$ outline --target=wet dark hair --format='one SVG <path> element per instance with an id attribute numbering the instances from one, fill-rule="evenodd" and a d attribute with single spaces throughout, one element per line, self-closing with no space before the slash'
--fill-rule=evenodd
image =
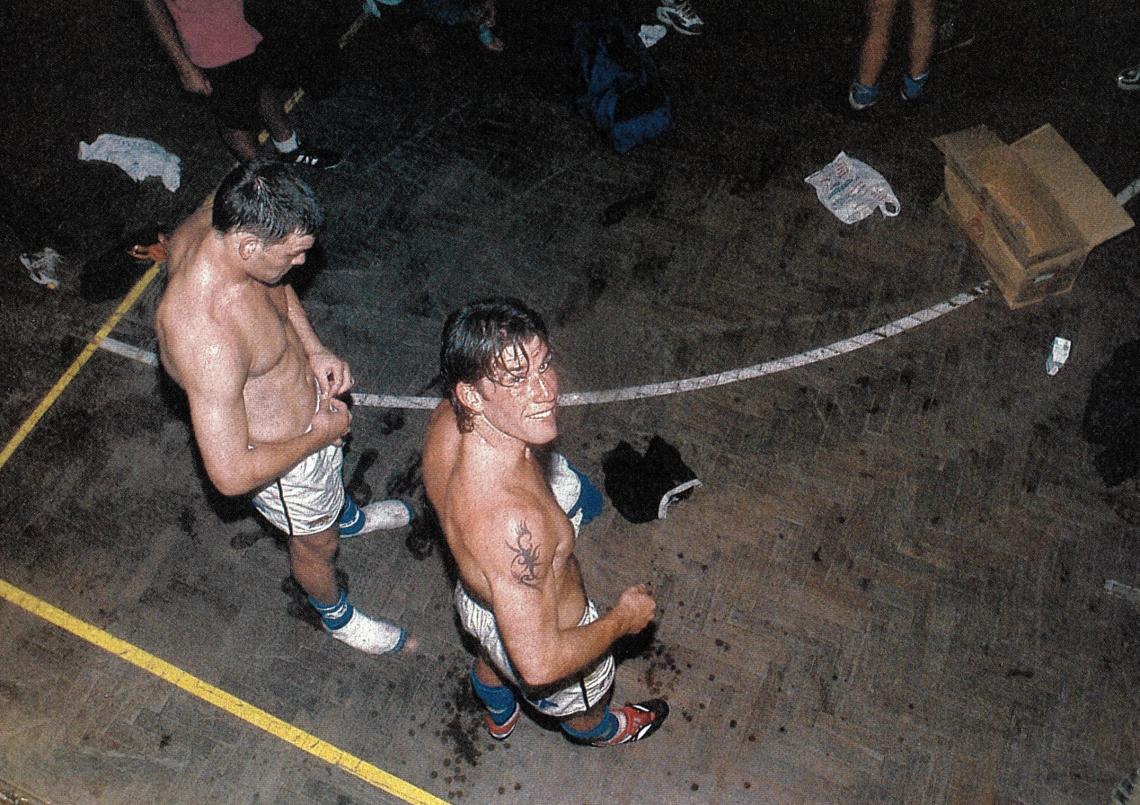
<path id="1" fill-rule="evenodd" d="M 502 359 L 503 351 L 513 346 L 525 355 L 524 345 L 536 337 L 549 347 L 550 343 L 547 328 L 540 315 L 517 299 L 503 297 L 482 300 L 466 304 L 449 315 L 444 325 L 440 355 L 440 372 L 461 431 L 469 431 L 473 423 L 473 413 L 457 399 L 456 386 L 461 382 L 473 385 L 483 378 L 494 380 L 497 374 L 509 371 Z"/>
<path id="2" fill-rule="evenodd" d="M 212 210 L 212 227 L 222 233 L 238 230 L 252 234 L 268 245 L 276 244 L 292 234 L 303 235 L 315 234 L 324 224 L 324 214 L 312 189 L 296 175 L 292 167 L 271 157 L 264 157 L 237 166 L 223 179 L 215 193 Z"/>

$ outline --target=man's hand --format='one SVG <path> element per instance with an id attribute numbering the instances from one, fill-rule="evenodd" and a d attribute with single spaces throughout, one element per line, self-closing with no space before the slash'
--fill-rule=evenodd
<path id="1" fill-rule="evenodd" d="M 348 434 L 351 428 L 352 415 L 345 403 L 334 398 L 322 399 L 320 405 L 312 420 L 312 428 L 315 433 L 324 436 L 327 444 L 342 445 L 344 436 Z"/>
<path id="2" fill-rule="evenodd" d="M 196 94 L 207 96 L 212 95 L 212 85 L 202 70 L 187 60 L 184 64 L 180 64 L 177 68 L 181 84 L 186 91 Z"/>
<path id="3" fill-rule="evenodd" d="M 653 619 L 655 613 L 656 603 L 645 584 L 639 584 L 628 588 L 621 594 L 615 607 L 615 611 L 623 617 L 626 625 L 625 634 L 635 634 L 643 630 Z"/>
<path id="4" fill-rule="evenodd" d="M 355 383 L 349 368 L 348 363 L 326 349 L 308 354 L 310 366 L 317 380 L 322 395 L 328 397 L 336 397 L 349 391 Z"/>

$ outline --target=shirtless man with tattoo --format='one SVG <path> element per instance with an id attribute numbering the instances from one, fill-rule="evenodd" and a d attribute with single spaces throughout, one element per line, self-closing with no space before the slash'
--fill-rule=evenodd
<path id="1" fill-rule="evenodd" d="M 382 654 L 414 649 L 402 627 L 366 616 L 353 606 L 335 580 L 333 563 L 340 538 L 409 524 L 413 510 L 402 500 L 385 500 L 359 508 L 345 492 L 342 478 L 343 440 L 350 430 L 351 412 L 338 397 L 348 393 L 354 382 L 347 363 L 325 348 L 313 330 L 293 288 L 283 280 L 292 267 L 303 263 L 324 220 L 313 190 L 294 176 L 290 167 L 272 159 L 241 164 L 224 178 L 216 192 L 176 230 L 168 244 L 168 282 L 155 316 L 162 366 L 187 394 L 193 431 L 208 477 L 222 495 L 252 494 L 253 507 L 287 536 L 291 570 L 331 636 L 367 653 Z"/>
<path id="2" fill-rule="evenodd" d="M 614 663 L 610 648 L 616 639 L 642 631 L 653 619 L 656 603 L 643 584 L 625 589 L 613 610 L 601 615 L 587 596 L 574 550 L 578 527 L 600 509 L 600 493 L 560 455 L 539 451 L 557 437 L 558 379 L 545 326 L 538 315 L 513 299 L 472 303 L 451 314 L 444 327 L 440 366 L 449 398 L 436 408 L 429 423 L 422 468 L 427 495 L 437 514 L 458 569 L 455 603 L 463 626 L 482 647 L 469 675 L 475 693 L 487 708 L 485 723 L 492 738 L 504 739 L 512 732 L 520 718 L 519 694 L 541 712 L 558 720 L 563 731 L 575 742 L 597 747 L 645 739 L 661 726 L 669 711 L 665 701 L 658 699 L 611 709 Z"/>

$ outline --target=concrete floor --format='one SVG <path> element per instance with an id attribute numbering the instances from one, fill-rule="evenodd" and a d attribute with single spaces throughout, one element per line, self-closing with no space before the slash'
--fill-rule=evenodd
<path id="1" fill-rule="evenodd" d="M 622 649 L 617 697 L 667 696 L 674 714 L 652 741 L 611 751 L 582 751 L 528 718 L 505 745 L 492 745 L 463 679 L 469 660 L 452 619 L 445 559 L 421 529 L 345 543 L 338 564 L 360 605 L 406 624 L 425 645 L 414 659 L 371 659 L 321 635 L 298 600 L 281 547 L 240 504 L 217 497 L 201 475 L 181 403 L 151 366 L 98 350 L 33 427 L 20 428 L 142 272 L 119 254 L 143 227 L 173 224 L 200 201 L 231 165 L 202 106 L 183 93 L 132 4 L 14 3 L 3 12 L 0 167 L 29 216 L 0 229 L 0 428 L 25 437 L 0 470 L 0 682 L 0 799 L 78 803 L 365 803 L 439 798 L 467 802 L 1103 802 L 1140 763 L 1140 498 L 1136 480 L 1138 338 L 1135 229 L 1094 250 L 1072 293 L 1013 312 L 991 294 L 903 334 L 821 363 L 703 391 L 565 410 L 561 449 L 601 484 L 603 456 L 623 439 L 642 449 L 654 433 L 674 444 L 705 484 L 661 521 L 633 526 L 611 507 L 584 531 L 579 553 L 592 597 L 608 605 L 628 583 L 650 580 L 660 603 L 656 631 Z M 598 390 L 706 375 L 809 351 L 936 305 L 985 281 L 985 269 L 935 203 L 943 181 L 934 135 L 984 123 L 1008 141 L 1050 121 L 1114 192 L 1140 174 L 1135 100 L 1113 87 L 1115 72 L 1136 58 L 1140 10 L 1111 0 L 1092 18 L 1062 2 L 987 5 L 978 43 L 935 64 L 930 103 L 905 115 L 890 95 L 867 121 L 839 113 L 857 47 L 858 14 L 823 3 L 699 4 L 709 31 L 697 39 L 672 34 L 651 51 L 676 108 L 676 127 L 658 142 L 620 157 L 570 109 L 570 24 L 599 11 L 580 4 L 547 9 L 507 0 L 500 3 L 505 54 L 485 54 L 465 32 L 418 26 L 415 7 L 367 23 L 348 43 L 339 91 L 295 109 L 305 136 L 346 150 L 348 165 L 310 178 L 330 214 L 320 249 L 299 281 L 316 331 L 353 364 L 360 392 L 430 396 L 443 317 L 473 297 L 510 292 L 544 312 L 563 356 L 566 391 Z M 417 461 L 426 418 L 420 411 L 357 407 L 347 468 L 359 491 L 422 498 Z M 891 180 L 903 214 L 845 227 L 821 206 L 803 179 L 845 149 Z M 136 185 L 114 166 L 75 161 L 78 144 L 105 131 L 150 138 L 182 157 L 182 188 L 169 194 L 155 178 Z M 59 292 L 31 283 L 15 258 L 30 227 L 69 258 Z M 114 339 L 153 351 L 150 315 L 162 287 L 161 274 L 114 329 Z M 181 670 L 239 700 L 217 707 L 169 681 Z M 323 742 L 314 756 L 281 738 L 286 729 L 247 714 L 251 706 Z M 1070 362 L 1053 378 L 1042 367 L 1054 335 L 1073 339 Z M 153 654 L 177 670 L 156 676 L 106 650 L 111 635 L 129 660 Z M 331 10 L 328 30 L 346 30 L 359 9 L 351 2 Z M 48 604 L 78 619 L 77 635 L 50 623 Z M 652 4 L 620 8 L 628 24 L 651 21 Z M 346 772 L 356 759 L 394 777 Z M 618 222 L 610 205 L 638 196 Z"/>

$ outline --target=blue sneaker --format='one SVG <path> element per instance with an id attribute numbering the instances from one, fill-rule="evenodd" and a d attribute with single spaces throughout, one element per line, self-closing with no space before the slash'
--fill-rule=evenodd
<path id="1" fill-rule="evenodd" d="M 911 102 L 920 100 L 923 95 L 924 88 L 930 73 L 924 73 L 916 78 L 912 78 L 909 74 L 904 74 L 902 85 L 900 89 L 900 96 L 903 101 Z"/>
<path id="2" fill-rule="evenodd" d="M 855 111 L 862 111 L 874 105 L 878 99 L 880 91 L 878 85 L 864 85 L 854 80 L 850 86 L 848 98 L 851 109 Z"/>

